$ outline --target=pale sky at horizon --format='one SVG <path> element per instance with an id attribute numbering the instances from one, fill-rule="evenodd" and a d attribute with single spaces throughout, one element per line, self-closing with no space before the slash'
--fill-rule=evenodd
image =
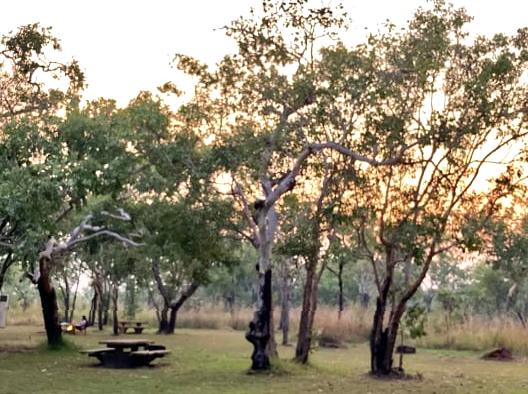
<path id="1" fill-rule="evenodd" d="M 44 26 L 52 26 L 54 35 L 61 39 L 64 55 L 68 58 L 76 58 L 85 72 L 88 84 L 84 97 L 90 100 L 101 96 L 115 99 L 123 106 L 141 90 L 152 90 L 169 80 L 179 82 L 177 73 L 170 65 L 175 53 L 188 54 L 212 65 L 234 49 L 232 41 L 220 30 L 216 30 L 242 14 L 247 14 L 251 6 L 259 7 L 262 0 L 196 0 L 192 1 L 134 0 L 95 0 L 88 2 L 57 0 L 20 0 L 2 4 L 3 11 L 0 15 L 0 34 L 5 34 L 23 24 L 39 22 Z M 523 0 L 453 0 L 454 6 L 464 6 L 474 18 L 469 30 L 473 33 L 492 34 L 497 32 L 514 33 L 518 27 L 528 26 L 528 3 Z M 402 24 L 412 16 L 413 12 L 418 6 L 427 4 L 427 0 L 342 0 L 353 22 L 347 34 L 351 40 L 358 41 L 369 31 L 373 31 L 388 18 L 397 24 Z M 318 2 L 324 4 L 339 4 L 337 0 L 326 0 Z"/>

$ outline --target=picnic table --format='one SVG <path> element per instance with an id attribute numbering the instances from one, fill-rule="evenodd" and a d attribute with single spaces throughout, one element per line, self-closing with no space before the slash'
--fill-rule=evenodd
<path id="1" fill-rule="evenodd" d="M 119 321 L 119 328 L 122 333 L 126 333 L 128 329 L 133 329 L 135 334 L 141 334 L 145 327 L 147 323 L 139 321 Z"/>
<path id="2" fill-rule="evenodd" d="M 155 358 L 163 357 L 169 353 L 163 345 L 154 345 L 153 341 L 145 339 L 111 339 L 98 342 L 107 346 L 103 348 L 83 350 L 81 353 L 88 354 L 88 356 L 97 358 L 103 366 L 115 368 L 129 368 L 149 365 Z"/>

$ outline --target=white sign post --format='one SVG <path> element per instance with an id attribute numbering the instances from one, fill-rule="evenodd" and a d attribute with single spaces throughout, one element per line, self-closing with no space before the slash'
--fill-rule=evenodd
<path id="1" fill-rule="evenodd" d="M 5 328 L 6 326 L 7 317 L 8 303 L 8 296 L 6 295 L 0 295 L 0 328 Z"/>

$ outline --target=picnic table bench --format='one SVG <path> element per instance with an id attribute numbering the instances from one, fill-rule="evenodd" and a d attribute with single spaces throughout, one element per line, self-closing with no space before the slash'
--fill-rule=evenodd
<path id="1" fill-rule="evenodd" d="M 106 344 L 107 347 L 83 350 L 81 353 L 88 354 L 88 356 L 97 358 L 103 366 L 115 368 L 129 368 L 149 365 L 154 359 L 162 357 L 170 353 L 163 345 L 154 345 L 153 341 L 142 339 L 134 340 L 118 339 L 101 341 L 100 344 Z M 144 350 L 139 350 L 141 348 Z"/>
<path id="2" fill-rule="evenodd" d="M 128 329 L 132 329 L 134 330 L 134 334 L 141 334 L 147 324 L 147 323 L 139 321 L 119 321 L 119 328 L 121 332 L 122 333 L 126 333 Z"/>

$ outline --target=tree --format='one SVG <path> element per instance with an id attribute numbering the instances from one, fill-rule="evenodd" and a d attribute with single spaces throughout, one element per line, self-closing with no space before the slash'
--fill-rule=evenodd
<path id="1" fill-rule="evenodd" d="M 76 61 L 65 63 L 54 60 L 61 48 L 59 41 L 51 33 L 50 28 L 43 28 L 37 24 L 21 26 L 16 32 L 12 32 L 0 38 L 0 141 L 0 252 L 0 291 L 8 268 L 16 263 L 27 262 L 36 257 L 35 238 L 48 231 L 56 219 L 55 215 L 62 207 L 60 188 L 61 180 L 55 167 L 57 161 L 51 158 L 43 160 L 46 156 L 55 154 L 53 141 L 48 137 L 55 132 L 57 125 L 56 115 L 68 106 L 84 85 L 84 77 Z M 49 80 L 55 80 L 57 86 L 50 86 Z"/>
<path id="2" fill-rule="evenodd" d="M 247 230 L 243 235 L 258 249 L 259 255 L 256 270 L 259 286 L 257 309 L 245 337 L 255 346 L 252 356 L 252 369 L 261 370 L 270 368 L 268 343 L 272 337 L 271 312 L 272 253 L 278 222 L 276 205 L 283 196 L 294 188 L 298 177 L 308 160 L 320 151 L 332 149 L 348 157 L 351 162 L 363 162 L 375 166 L 395 164 L 401 162 L 408 147 L 401 145 L 372 156 L 362 154 L 357 148 L 364 145 L 352 138 L 349 125 L 337 125 L 342 135 L 335 141 L 329 137 L 316 114 L 319 106 L 329 105 L 334 101 L 328 91 L 327 82 L 319 79 L 317 48 L 321 39 L 330 39 L 346 23 L 340 7 L 335 11 L 327 7 L 312 9 L 306 6 L 306 0 L 293 0 L 276 3 L 267 0 L 263 2 L 262 17 L 238 18 L 226 28 L 226 32 L 238 44 L 238 53 L 224 57 L 216 69 L 212 71 L 195 59 L 182 55 L 176 56 L 179 69 L 198 79 L 193 99 L 179 111 L 186 116 L 187 124 L 199 130 L 209 139 L 217 158 L 217 177 L 233 181 L 232 195 L 240 203 L 240 215 L 245 217 Z"/>
<path id="3" fill-rule="evenodd" d="M 191 121 L 185 107 L 174 113 L 165 105 L 160 97 L 147 92 L 141 92 L 126 108 L 125 113 L 130 132 L 128 137 L 137 165 L 133 181 L 128 185 L 132 195 L 131 209 L 144 229 L 146 246 L 142 251 L 142 258 L 149 263 L 138 272 L 143 282 L 153 279 L 161 299 L 159 314 L 159 333 L 172 334 L 175 330 L 177 314 L 182 305 L 193 295 L 200 286 L 208 282 L 210 270 L 225 264 L 229 265 L 235 259 L 228 257 L 229 240 L 226 236 L 229 232 L 228 224 L 231 213 L 231 204 L 218 196 L 211 180 L 211 174 L 215 169 L 210 149 L 200 136 L 200 132 Z M 166 85 L 160 89 L 163 93 L 168 89 Z"/>
<path id="4" fill-rule="evenodd" d="M 150 260 L 150 271 L 162 300 L 158 333 L 169 334 L 174 333 L 178 312 L 183 305 L 196 291 L 199 287 L 209 282 L 211 271 L 224 265 L 230 266 L 235 260 L 229 240 L 221 233 L 225 230 L 226 216 L 230 211 L 229 206 L 221 202 L 210 202 L 204 206 L 200 206 L 188 201 L 174 202 L 159 200 L 147 206 L 141 219 L 146 230 L 145 239 L 149 246 L 145 250 L 145 259 Z"/>
<path id="5" fill-rule="evenodd" d="M 420 142 L 407 151 L 409 162 L 405 165 L 359 169 L 361 185 L 356 183 L 350 193 L 356 199 L 355 220 L 362 233 L 362 246 L 373 266 L 377 291 L 377 298 L 370 343 L 371 357 L 371 372 L 376 375 L 389 375 L 393 373 L 393 352 L 399 326 L 408 302 L 419 289 L 435 256 L 456 247 L 475 250 L 482 246 L 478 233 L 499 206 L 500 200 L 511 193 L 521 177 L 510 160 L 496 158 L 505 150 L 522 140 L 526 134 L 526 108 L 523 102 L 527 87 L 522 78 L 527 69 L 528 30 L 522 29 L 514 36 L 497 35 L 491 38 L 478 37 L 470 41 L 463 27 L 471 18 L 463 11 L 436 0 L 430 9 L 419 9 L 405 30 L 398 31 L 395 26 L 388 24 L 386 32 L 370 36 L 367 45 L 358 47 L 355 52 L 368 66 L 365 71 L 373 79 L 369 94 L 372 100 L 363 117 L 365 137 L 373 130 L 384 130 L 388 139 L 381 144 L 372 140 L 371 149 L 384 149 L 384 144 L 394 140 L 403 145 L 408 140 Z M 477 183 L 485 181 L 481 175 L 491 161 L 500 164 L 505 172 L 489 183 L 489 191 L 480 194 L 476 189 Z"/>
<path id="6" fill-rule="evenodd" d="M 38 269 L 31 273 L 26 273 L 32 282 L 37 285 L 42 307 L 44 323 L 47 335 L 48 345 L 53 346 L 60 346 L 62 342 L 62 336 L 59 321 L 57 298 L 55 289 L 52 283 L 52 277 L 54 270 L 62 259 L 69 257 L 74 249 L 83 243 L 97 237 L 106 236 L 113 238 L 129 246 L 140 246 L 137 242 L 109 229 L 107 227 L 100 224 L 101 217 L 110 216 L 114 219 L 129 221 L 131 217 L 122 210 L 118 215 L 109 214 L 108 212 L 101 212 L 100 216 L 94 219 L 94 215 L 90 214 L 83 218 L 79 225 L 72 230 L 64 241 L 59 241 L 52 237 L 47 241 L 45 249 L 39 253 L 38 260 Z M 95 220 L 96 224 L 91 221 Z"/>

